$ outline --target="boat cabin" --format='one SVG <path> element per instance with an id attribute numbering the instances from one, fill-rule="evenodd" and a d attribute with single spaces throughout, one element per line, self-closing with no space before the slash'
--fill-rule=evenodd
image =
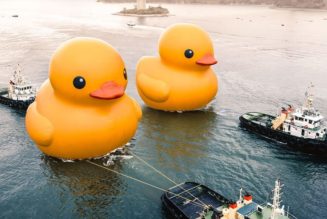
<path id="1" fill-rule="evenodd" d="M 16 70 L 13 75 L 9 83 L 8 88 L 8 98 L 14 100 L 18 100 L 25 101 L 30 100 L 35 98 L 35 95 L 36 91 L 34 87 L 29 83 L 28 83 L 22 75 L 21 73 L 20 66 L 18 65 Z"/>
<path id="2" fill-rule="evenodd" d="M 326 137 L 326 127 L 323 126 L 322 122 L 324 117 L 320 114 L 318 110 L 316 110 L 313 108 L 308 108 L 302 107 L 304 108 L 298 109 L 293 113 L 289 114 L 283 125 L 283 129 L 282 130 L 287 133 L 294 136 L 313 139 L 325 139 Z"/>
<path id="3" fill-rule="evenodd" d="M 305 94 L 306 98 L 305 103 L 302 107 L 295 110 L 290 105 L 287 111 L 284 110 L 278 118 L 280 123 L 276 123 L 284 133 L 290 134 L 290 135 L 303 138 L 311 139 L 326 140 L 326 128 L 323 124 L 324 117 L 320 114 L 320 112 L 313 107 L 313 95 L 311 91 L 313 85 L 311 84 L 308 88 L 307 92 Z"/>
<path id="4" fill-rule="evenodd" d="M 293 123 L 298 126 L 303 126 L 307 127 L 311 129 L 318 128 L 322 125 L 323 116 L 321 116 L 318 110 L 316 110 L 313 112 L 311 112 L 307 109 L 302 110 L 298 109 L 292 116 L 293 120 Z"/>

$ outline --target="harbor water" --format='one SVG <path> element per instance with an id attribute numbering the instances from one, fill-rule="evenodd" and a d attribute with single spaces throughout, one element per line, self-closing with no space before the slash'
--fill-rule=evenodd
<path id="1" fill-rule="evenodd" d="M 97 37 L 110 43 L 119 51 L 126 63 L 129 81 L 126 92 L 142 104 L 143 114 L 135 139 L 131 143 L 130 150 L 177 182 L 194 181 L 207 185 L 228 198 L 237 199 L 240 186 L 251 193 L 257 203 L 265 203 L 277 177 L 283 181 L 283 203 L 298 219 L 327 219 L 327 158 L 300 152 L 281 144 L 251 133 L 239 127 L 238 117 L 245 112 L 256 111 L 276 114 L 282 106 L 289 104 L 299 106 L 303 104 L 306 87 L 312 82 L 315 86 L 315 107 L 327 117 L 327 11 L 320 10 L 284 9 L 262 6 L 183 5 L 163 4 L 174 16 L 139 18 L 112 15 L 126 7 L 134 7 L 130 4 L 107 4 L 89 0 L 53 1 L 47 0 L 17 1 L 1 0 L 0 5 L 0 83 L 7 83 L 18 62 L 22 67 L 22 71 L 31 82 L 39 86 L 47 77 L 49 61 L 54 50 L 65 40 L 79 36 Z M 161 191 L 120 176 L 83 161 L 65 162 L 44 156 L 35 146 L 26 133 L 23 113 L 0 105 L 0 218 L 166 218 L 160 203 Z M 146 107 L 138 95 L 135 84 L 135 70 L 138 59 L 145 55 L 157 55 L 157 41 L 164 28 L 176 22 L 194 23 L 203 27 L 212 37 L 215 49 L 215 55 L 219 63 L 213 67 L 219 78 L 219 93 L 209 106 L 201 111 L 182 113 L 168 113 L 152 110 Z M 165 189 L 174 185 L 134 157 L 117 162 L 109 168 Z M 131 28 L 126 24 L 131 22 L 137 24 Z"/>

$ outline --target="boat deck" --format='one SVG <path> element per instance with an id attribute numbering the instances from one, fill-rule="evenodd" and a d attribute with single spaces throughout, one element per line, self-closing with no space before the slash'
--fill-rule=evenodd
<path id="1" fill-rule="evenodd" d="M 204 204 L 208 206 L 211 206 L 216 209 L 222 210 L 222 208 L 226 206 L 229 201 L 225 198 L 217 193 L 200 184 L 189 182 L 183 184 L 169 189 L 165 194 L 169 201 L 175 206 L 189 218 L 197 218 L 201 217 L 203 212 L 205 208 Z M 214 212 L 209 212 L 205 216 L 205 218 L 209 217 Z"/>
<path id="2" fill-rule="evenodd" d="M 266 126 L 271 126 L 272 121 L 276 118 L 275 117 L 267 114 L 255 112 L 250 112 L 243 115 L 241 116 L 245 119 L 257 124 L 262 125 L 268 127 Z"/>
<path id="3" fill-rule="evenodd" d="M 249 219 L 261 219 L 270 218 L 272 213 L 272 209 L 271 206 L 268 205 L 263 208 L 262 212 L 260 212 L 256 211 L 249 215 L 248 216 Z M 295 219 L 295 217 L 289 214 L 290 215 L 286 215 L 276 214 L 274 218 L 277 219 Z"/>

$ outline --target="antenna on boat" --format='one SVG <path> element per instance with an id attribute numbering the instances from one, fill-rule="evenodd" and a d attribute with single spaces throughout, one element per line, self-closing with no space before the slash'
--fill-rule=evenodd
<path id="1" fill-rule="evenodd" d="M 281 189 L 283 185 L 281 183 L 279 179 L 278 178 L 275 182 L 275 187 L 273 191 L 273 196 L 272 201 L 273 199 L 272 209 L 272 213 L 270 219 L 275 219 L 276 214 L 278 213 L 282 213 L 281 210 L 280 205 L 282 201 L 280 200 L 281 196 Z"/>
<path id="2" fill-rule="evenodd" d="M 25 82 L 25 80 L 21 72 L 21 68 L 20 64 L 17 64 L 16 70 L 15 70 L 11 80 L 12 82 L 13 83 L 19 85 L 24 84 Z"/>
<path id="3" fill-rule="evenodd" d="M 306 100 L 305 105 L 308 109 L 311 109 L 313 105 L 313 100 L 314 94 L 313 96 L 312 90 L 314 87 L 313 83 L 311 82 L 307 89 L 305 93 Z"/>
<path id="4" fill-rule="evenodd" d="M 240 193 L 239 200 L 241 201 L 242 200 L 243 190 L 244 189 L 240 188 Z"/>

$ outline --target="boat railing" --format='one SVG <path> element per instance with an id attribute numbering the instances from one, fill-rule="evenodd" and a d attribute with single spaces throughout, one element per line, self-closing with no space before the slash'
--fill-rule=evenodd
<path id="1" fill-rule="evenodd" d="M 289 219 L 297 219 L 297 217 L 289 212 L 288 210 L 286 211 L 285 209 L 285 215 L 288 216 Z M 269 203 L 261 203 L 263 204 L 258 204 L 259 206 L 266 207 L 268 206 L 271 207 L 271 204 Z"/>
<path id="2" fill-rule="evenodd" d="M 292 214 L 288 212 L 286 212 L 286 215 L 291 219 L 297 219 L 297 217 Z"/>

